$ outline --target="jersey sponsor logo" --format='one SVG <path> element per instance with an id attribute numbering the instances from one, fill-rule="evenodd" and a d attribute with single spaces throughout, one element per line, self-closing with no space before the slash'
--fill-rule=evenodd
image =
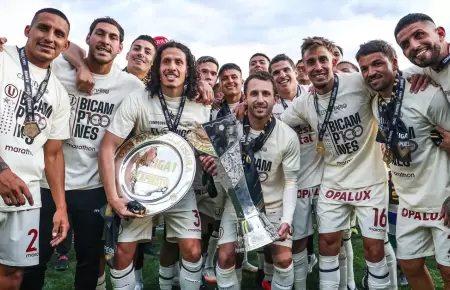
<path id="1" fill-rule="evenodd" d="M 30 150 L 26 148 L 22 148 L 8 145 L 5 146 L 5 151 L 7 151 L 21 154 L 26 155 L 33 155 L 31 151 Z"/>
<path id="2" fill-rule="evenodd" d="M 92 91 L 92 95 L 99 94 L 109 94 L 109 89 L 99 88 L 94 88 Z"/>
<path id="3" fill-rule="evenodd" d="M 84 145 L 77 145 L 67 142 L 64 144 L 66 145 L 73 148 L 73 149 L 82 150 L 93 152 L 95 152 L 97 149 L 93 147 L 91 147 Z"/>
<path id="4" fill-rule="evenodd" d="M 4 91 L 5 95 L 11 98 L 16 98 L 19 94 L 19 89 L 15 86 L 11 84 L 9 84 L 5 86 Z"/>
<path id="5" fill-rule="evenodd" d="M 318 195 L 319 193 L 319 189 L 320 188 L 316 187 L 315 188 L 301 189 L 300 188 L 297 192 L 297 198 L 309 198 L 315 195 Z"/>
<path id="6" fill-rule="evenodd" d="M 325 195 L 326 198 L 343 201 L 359 201 L 370 200 L 371 198 L 370 193 L 371 195 L 371 190 L 366 190 L 351 192 L 353 191 L 338 191 L 328 190 Z"/>
<path id="7" fill-rule="evenodd" d="M 393 174 L 398 177 L 407 178 L 415 178 L 415 174 L 414 173 L 410 173 L 396 172 L 392 170 L 392 174 Z"/>
<path id="8" fill-rule="evenodd" d="M 350 154 L 359 150 L 360 146 L 358 142 L 358 138 L 362 136 L 364 131 L 359 113 L 355 113 L 354 115 L 345 116 L 345 117 L 334 120 L 330 120 L 327 126 L 329 132 L 336 151 L 338 155 Z"/>
<path id="9" fill-rule="evenodd" d="M 444 219 L 444 215 L 442 215 L 439 213 L 432 213 L 418 212 L 411 210 L 410 210 L 403 208 L 402 211 L 402 216 L 409 219 L 428 221 L 434 221 L 439 220 L 439 221 Z"/>
<path id="10" fill-rule="evenodd" d="M 270 172 L 272 168 L 272 161 L 264 160 L 265 159 L 256 158 L 254 162 L 255 162 L 255 165 L 258 171 Z"/>
<path id="11" fill-rule="evenodd" d="M 334 106 L 333 109 L 333 113 L 337 113 L 336 112 L 341 110 L 347 108 L 347 104 L 345 103 L 341 104 L 339 104 Z M 319 111 L 320 115 L 325 115 L 327 110 L 325 109 Z"/>
<path id="12" fill-rule="evenodd" d="M 31 79 L 31 83 L 32 87 L 34 87 L 37 91 L 40 85 L 40 82 L 34 81 L 36 80 Z M 17 76 L 19 79 L 23 81 L 23 77 L 22 73 L 18 73 Z M 48 94 L 49 92 L 48 87 L 45 92 L 45 94 Z"/>
<path id="13" fill-rule="evenodd" d="M 297 126 L 294 128 L 294 130 L 297 134 L 300 142 L 300 145 L 305 144 L 309 144 L 313 142 L 313 138 L 312 136 L 313 132 L 312 127 L 308 124 L 309 125 Z"/>

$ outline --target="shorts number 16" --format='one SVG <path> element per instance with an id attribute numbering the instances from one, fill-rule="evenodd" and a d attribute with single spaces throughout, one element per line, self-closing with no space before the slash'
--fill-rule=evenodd
<path id="1" fill-rule="evenodd" d="M 374 226 L 376 227 L 380 226 L 381 227 L 386 227 L 387 222 L 386 209 L 384 208 L 382 209 L 381 214 L 378 208 L 373 208 L 374 212 L 375 210 L 374 219 Z"/>

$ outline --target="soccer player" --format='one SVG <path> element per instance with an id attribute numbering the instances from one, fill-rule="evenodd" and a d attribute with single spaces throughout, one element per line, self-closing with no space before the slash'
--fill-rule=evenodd
<path id="1" fill-rule="evenodd" d="M 56 59 L 52 64 L 51 68 L 69 93 L 71 106 L 70 129 L 70 139 L 64 143 L 65 167 L 65 187 L 68 211 L 71 216 L 73 229 L 75 235 L 74 246 L 77 257 L 77 264 L 75 276 L 75 289 L 94 289 L 97 284 L 100 260 L 103 250 L 102 234 L 105 222 L 99 212 L 106 203 L 106 197 L 102 182 L 99 175 L 97 158 L 101 140 L 108 126 L 111 122 L 120 104 L 129 92 L 144 87 L 136 77 L 112 66 L 115 58 L 122 50 L 122 44 L 124 37 L 124 32 L 120 24 L 111 18 L 100 18 L 92 21 L 86 40 L 89 46 L 87 58 L 78 60 L 78 64 L 93 73 L 95 84 L 90 96 L 78 90 L 76 84 L 77 68 L 61 57 Z M 49 237 L 43 236 L 40 241 L 40 265 L 26 269 L 21 289 L 42 289 L 44 282 L 46 266 L 51 257 L 53 250 L 50 246 Z M 40 230 L 50 232 L 54 208 L 50 198 L 51 193 L 45 179 L 41 182 L 43 205 L 40 218 Z"/>
<path id="2" fill-rule="evenodd" d="M 149 72 L 153 62 L 157 47 L 155 42 L 153 38 L 147 35 L 140 35 L 134 40 L 128 53 L 126 57 L 127 61 L 127 65 L 124 69 L 125 71 L 134 75 L 146 85 L 149 80 Z"/>
<path id="3" fill-rule="evenodd" d="M 306 72 L 316 91 L 298 100 L 281 115 L 281 120 L 294 127 L 303 122 L 308 123 L 317 133 L 316 151 L 324 157 L 325 166 L 318 201 L 317 210 L 319 234 L 319 253 L 320 289 L 333 289 L 346 287 L 347 282 L 345 278 L 341 279 L 339 268 L 347 265 L 339 262 L 339 257 L 345 255 L 345 248 L 341 247 L 343 230 L 350 228 L 349 219 L 351 211 L 354 207 L 361 228 L 366 262 L 370 273 L 368 282 L 371 289 L 388 289 L 390 285 L 389 273 L 384 252 L 384 241 L 386 234 L 387 178 L 385 169 L 381 159 L 381 153 L 375 142 L 376 127 L 370 104 L 372 92 L 366 87 L 360 74 L 334 74 L 337 62 L 333 55 L 335 45 L 327 39 L 320 37 L 306 38 L 302 45 L 302 56 Z"/>
<path id="4" fill-rule="evenodd" d="M 297 80 L 298 84 L 304 86 L 309 86 L 311 82 L 309 81 L 308 77 L 304 72 L 304 67 L 303 60 L 301 59 L 299 60 L 298 60 L 296 64 Z"/>
<path id="5" fill-rule="evenodd" d="M 337 62 L 336 70 L 342 73 L 352 73 L 359 72 L 359 68 L 351 62 L 343 60 L 338 63 Z"/>
<path id="6" fill-rule="evenodd" d="M 127 97 L 120 107 L 105 135 L 102 142 L 99 161 L 100 173 L 104 183 L 108 202 L 121 217 L 133 217 L 129 222 L 122 221 L 122 231 L 118 239 L 118 246 L 115 259 L 115 267 L 111 271 L 111 281 L 115 289 L 121 289 L 127 287 L 133 288 L 135 283 L 133 268 L 133 257 L 137 242 L 144 239 L 151 239 L 152 226 L 150 217 L 143 217 L 129 212 L 126 207 L 127 201 L 117 195 L 115 182 L 114 153 L 133 129 L 137 135 L 142 132 L 152 132 L 159 134 L 168 130 L 176 133 L 183 137 L 198 124 L 209 121 L 210 107 L 196 102 L 197 89 L 196 66 L 194 58 L 189 49 L 181 43 L 175 42 L 169 42 L 158 49 L 151 71 L 151 79 L 146 89 L 139 90 Z M 182 264 L 180 276 L 180 285 L 182 289 L 191 290 L 199 290 L 202 274 L 202 264 L 200 240 L 201 236 L 201 226 L 195 198 L 194 190 L 201 188 L 201 170 L 199 170 L 200 180 L 196 177 L 193 186 L 178 204 L 163 213 L 165 220 L 167 235 L 164 244 L 178 242 L 182 258 Z M 178 258 L 177 253 L 166 251 L 167 246 L 163 245 L 160 257 L 160 290 L 172 289 L 172 279 L 174 275 L 174 262 Z M 180 116 L 166 121 L 165 116 Z M 174 123 L 178 119 L 178 124 Z"/>
<path id="7" fill-rule="evenodd" d="M 254 156 L 248 166 L 258 171 L 265 203 L 267 216 L 274 226 L 279 229 L 280 240 L 274 242 L 270 246 L 273 257 L 275 273 L 270 287 L 275 290 L 292 288 L 294 277 L 292 259 L 292 239 L 291 234 L 293 217 L 295 209 L 298 173 L 300 166 L 300 147 L 298 138 L 292 129 L 272 116 L 272 110 L 276 102 L 276 85 L 271 75 L 266 72 L 259 72 L 249 75 L 244 84 L 244 92 L 247 97 L 248 113 L 244 118 L 243 123 L 239 124 L 242 138 L 240 142 L 244 142 L 248 140 L 255 140 L 254 145 L 247 154 Z M 235 271 L 236 254 L 235 256 L 236 228 L 237 219 L 230 199 L 227 199 L 222 220 L 223 235 L 219 239 L 219 256 L 217 270 L 217 282 L 219 290 L 228 289 L 241 289 Z M 212 158 L 204 158 L 202 162 L 207 172 L 213 172 L 215 168 Z M 261 164 L 268 164 L 263 168 Z"/>
<path id="8" fill-rule="evenodd" d="M 306 280 L 308 272 L 307 245 L 308 237 L 314 233 L 312 221 L 312 200 L 314 196 L 318 195 L 323 172 L 323 162 L 322 158 L 315 150 L 315 140 L 316 136 L 309 123 L 302 123 L 293 129 L 297 133 L 300 144 L 300 158 L 302 163 L 298 175 L 298 181 L 297 202 L 294 216 L 293 227 L 293 241 L 292 250 L 294 269 L 294 289 L 299 290 L 306 289 Z M 296 79 L 297 73 L 293 62 L 287 55 L 281 54 L 274 57 L 271 61 L 269 67 L 269 71 L 274 78 L 279 98 L 273 109 L 274 116 L 278 118 L 287 108 L 291 106 L 294 100 L 302 97 L 302 92 L 307 92 L 308 88 L 303 87 L 299 85 Z M 270 274 L 273 274 L 273 267 L 265 265 L 265 270 L 272 273 L 266 274 L 265 281 L 271 280 Z"/>
<path id="9" fill-rule="evenodd" d="M 450 229 L 444 223 L 444 216 L 441 210 L 443 204 L 448 197 L 450 186 L 450 166 L 448 154 L 433 143 L 430 133 L 437 125 L 450 132 L 450 104 L 441 89 L 431 86 L 415 95 L 411 93 L 410 84 L 405 79 L 398 67 L 398 61 L 394 48 L 385 41 L 375 40 L 361 45 L 356 57 L 365 81 L 374 90 L 378 93 L 371 104 L 379 125 L 378 142 L 385 144 L 384 158 L 390 166 L 399 201 L 396 232 L 397 240 L 397 255 L 404 273 L 412 289 L 434 289 L 431 277 L 425 265 L 425 257 L 435 255 L 446 289 L 450 288 L 450 259 L 448 254 Z M 429 53 L 421 50 L 417 53 Z"/>
<path id="10" fill-rule="evenodd" d="M 264 71 L 268 72 L 268 67 L 270 62 L 270 58 L 266 55 L 262 53 L 256 53 L 250 58 L 249 63 L 249 73 L 251 74 L 260 71 Z"/>
<path id="11" fill-rule="evenodd" d="M 67 17 L 59 10 L 52 8 L 45 8 L 36 12 L 30 24 L 25 27 L 25 34 L 27 41 L 24 47 L 4 46 L 0 56 L 0 114 L 2 119 L 0 126 L 0 197 L 0 289 L 19 289 L 22 281 L 23 268 L 39 264 L 39 259 L 42 253 L 41 244 L 43 239 L 50 248 L 65 240 L 69 226 L 64 191 L 64 165 L 63 140 L 70 138 L 69 122 L 70 114 L 70 101 L 66 90 L 50 69 L 50 64 L 60 53 L 68 48 L 69 44 L 68 38 L 70 27 Z M 39 221 L 42 204 L 39 183 L 44 174 L 46 174 L 51 193 L 47 200 L 53 204 L 53 210 L 49 225 L 44 229 L 40 227 Z"/>

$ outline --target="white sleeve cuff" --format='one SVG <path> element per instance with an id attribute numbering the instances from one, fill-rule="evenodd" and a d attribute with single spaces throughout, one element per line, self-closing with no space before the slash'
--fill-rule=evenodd
<path id="1" fill-rule="evenodd" d="M 297 198 L 297 171 L 288 171 L 284 172 L 285 178 L 285 183 L 283 195 L 283 212 L 281 220 L 281 223 L 288 223 L 291 227 L 295 210 Z"/>

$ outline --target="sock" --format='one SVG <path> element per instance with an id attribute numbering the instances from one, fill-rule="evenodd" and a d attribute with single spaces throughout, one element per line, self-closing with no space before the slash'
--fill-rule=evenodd
<path id="1" fill-rule="evenodd" d="M 243 263 L 249 262 L 248 261 L 247 251 L 244 251 L 244 254 Z"/>
<path id="2" fill-rule="evenodd" d="M 236 274 L 238 281 L 239 285 L 243 284 L 242 283 L 243 276 L 243 272 L 242 268 L 237 268 L 239 269 L 235 269 Z"/>
<path id="3" fill-rule="evenodd" d="M 258 263 L 258 269 L 263 270 L 264 268 L 265 259 L 263 250 L 262 249 L 257 251 Z"/>
<path id="4" fill-rule="evenodd" d="M 264 262 L 264 275 L 265 273 L 264 280 L 267 282 L 271 282 L 273 278 L 274 272 L 274 265 L 266 262 Z"/>
<path id="5" fill-rule="evenodd" d="M 110 272 L 111 283 L 114 290 L 134 290 L 135 284 L 135 279 L 134 274 L 133 263 L 131 263 L 128 267 L 122 270 L 119 270 L 111 269 Z"/>
<path id="6" fill-rule="evenodd" d="M 389 290 L 390 288 L 391 282 L 390 284 L 389 270 L 386 262 L 386 258 L 383 258 L 380 262 L 374 263 L 370 262 L 366 260 L 366 263 L 368 267 L 368 283 L 369 289 L 372 289 Z"/>
<path id="7" fill-rule="evenodd" d="M 202 278 L 202 260 L 200 257 L 200 260 L 194 263 L 189 262 L 182 259 L 182 267 L 180 273 L 180 288 L 184 290 L 198 290 L 201 284 Z"/>
<path id="8" fill-rule="evenodd" d="M 341 246 L 339 254 L 339 271 L 340 275 L 339 290 L 347 290 L 347 261 L 346 250 L 344 246 Z"/>
<path id="9" fill-rule="evenodd" d="M 168 267 L 159 266 L 159 281 L 160 289 L 163 290 L 172 290 L 172 280 L 174 276 L 175 272 L 175 264 Z"/>
<path id="10" fill-rule="evenodd" d="M 314 253 L 314 235 L 310 235 L 308 238 L 307 245 L 307 254 L 309 255 L 313 255 Z"/>
<path id="11" fill-rule="evenodd" d="M 205 261 L 205 268 L 214 267 L 214 259 L 217 248 L 218 242 L 218 232 L 216 231 L 214 231 L 211 236 L 209 242 L 207 251 L 207 255 Z"/>
<path id="12" fill-rule="evenodd" d="M 96 290 L 106 290 L 106 284 L 105 273 L 104 271 L 101 277 L 98 277 L 97 285 L 95 289 Z"/>
<path id="13" fill-rule="evenodd" d="M 291 264 L 286 268 L 285 269 L 274 266 L 275 271 L 274 273 L 273 280 L 271 284 L 271 289 L 274 290 L 291 290 L 293 285 L 294 279 L 294 273 L 293 264 L 291 261 Z"/>
<path id="14" fill-rule="evenodd" d="M 308 272 L 308 266 L 307 251 L 305 248 L 303 251 L 299 253 L 293 254 L 294 276 L 294 282 L 293 282 L 295 290 L 306 290 L 306 283 Z"/>
<path id="15" fill-rule="evenodd" d="M 234 266 L 228 269 L 221 269 L 218 264 L 216 268 L 216 273 L 218 290 L 240 290 L 240 287 Z"/>
<path id="16" fill-rule="evenodd" d="M 394 250 L 389 241 L 387 241 L 384 246 L 387 265 L 388 266 L 391 285 L 390 288 L 392 290 L 397 290 L 398 288 L 397 279 L 398 275 L 397 270 L 397 265 Z"/>
<path id="17" fill-rule="evenodd" d="M 319 285 L 321 290 L 325 290 L 338 289 L 340 281 L 339 264 L 338 256 L 325 256 L 319 255 Z"/>
<path id="18" fill-rule="evenodd" d="M 346 253 L 347 261 L 347 277 L 345 278 L 347 282 L 347 286 L 352 290 L 356 289 L 356 285 L 354 277 L 354 254 L 351 239 L 352 232 L 351 230 L 347 230 L 343 232 L 343 241 Z"/>
<path id="19" fill-rule="evenodd" d="M 174 269 L 173 277 L 179 279 L 180 273 L 180 265 L 178 260 L 174 265 L 173 267 Z"/>
<path id="20" fill-rule="evenodd" d="M 135 276 L 135 281 L 138 282 L 143 283 L 143 280 L 142 269 L 141 269 L 136 270 L 135 268 L 134 272 Z"/>

